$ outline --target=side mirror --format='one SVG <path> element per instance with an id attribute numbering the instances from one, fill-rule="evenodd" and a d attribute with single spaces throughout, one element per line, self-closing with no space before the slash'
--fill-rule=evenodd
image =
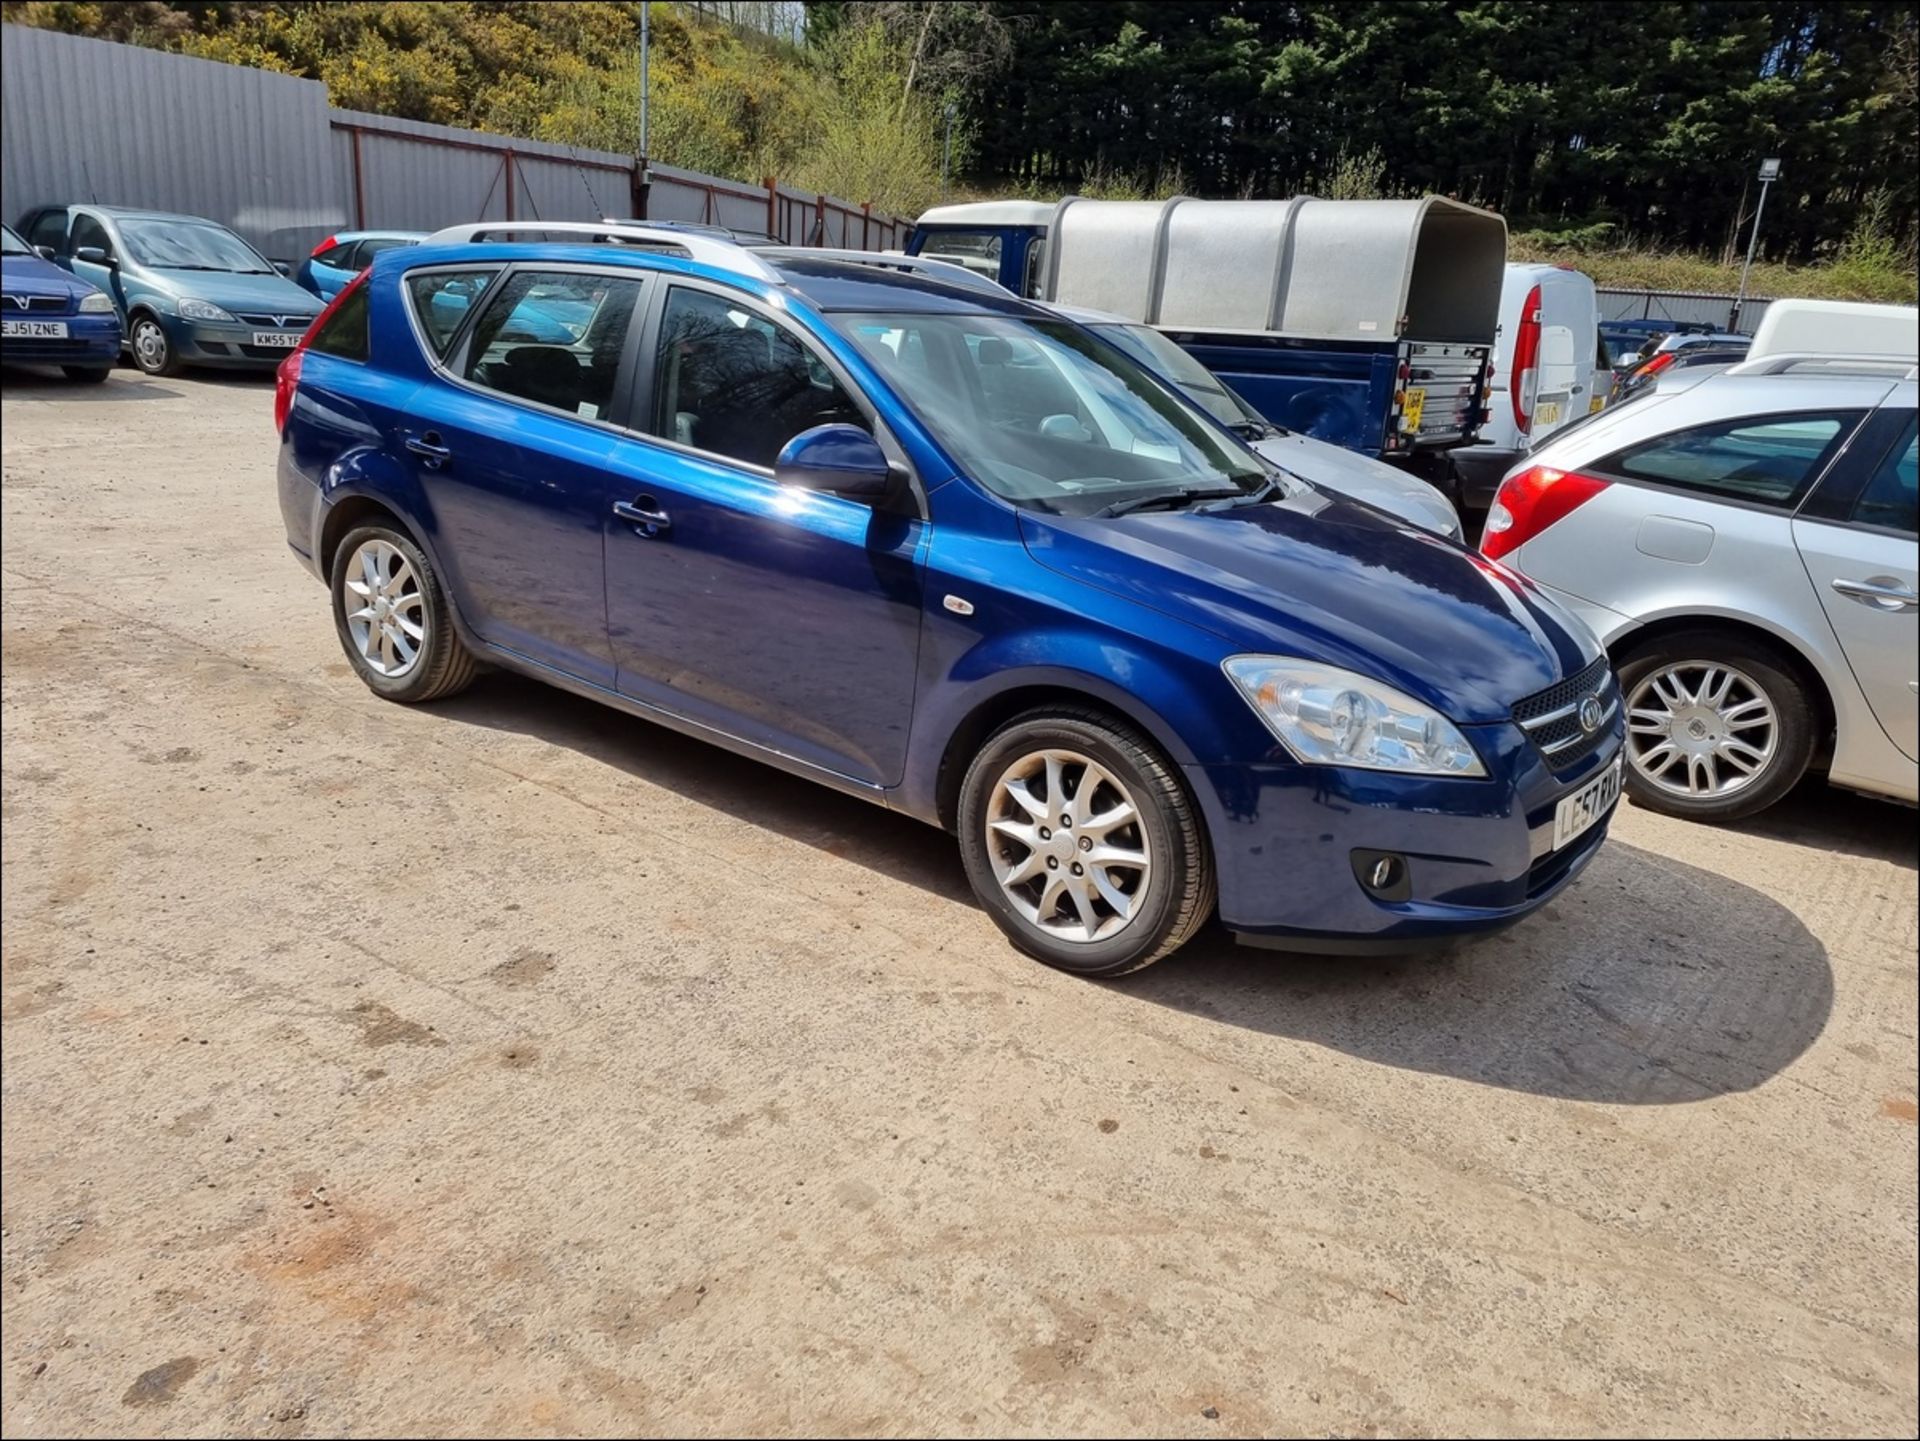
<path id="1" fill-rule="evenodd" d="M 75 260 L 98 265 L 113 265 L 112 259 L 104 249 L 96 246 L 83 246 L 75 249 L 72 256 Z"/>
<path id="2" fill-rule="evenodd" d="M 781 450 L 774 465 L 777 483 L 859 499 L 877 499 L 888 493 L 893 483 L 891 467 L 882 448 L 868 432 L 852 424 L 838 423 L 813 427 L 791 438 Z"/>
<path id="3" fill-rule="evenodd" d="M 42 244 L 33 246 L 34 253 L 44 260 L 52 262 L 58 258 L 53 246 Z"/>
<path id="4" fill-rule="evenodd" d="M 289 261 L 282 259 L 274 259 L 270 263 L 281 276 L 291 276 L 291 265 Z"/>

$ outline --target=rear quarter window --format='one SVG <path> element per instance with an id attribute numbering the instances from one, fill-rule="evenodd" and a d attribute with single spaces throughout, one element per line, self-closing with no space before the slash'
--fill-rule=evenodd
<path id="1" fill-rule="evenodd" d="M 368 360 L 370 348 L 368 287 L 363 283 L 357 283 L 344 293 L 330 314 L 326 315 L 306 342 L 310 351 L 362 362 Z"/>
<path id="2" fill-rule="evenodd" d="M 1838 411 L 1779 414 L 1722 421 L 1673 432 L 1618 451 L 1594 467 L 1602 473 L 1748 504 L 1786 509 L 1795 505 L 1825 468 L 1862 418 L 1863 411 Z"/>
<path id="3" fill-rule="evenodd" d="M 497 273 L 491 269 L 417 271 L 406 278 L 408 299 L 428 348 L 436 359 L 446 359 L 465 319 Z"/>

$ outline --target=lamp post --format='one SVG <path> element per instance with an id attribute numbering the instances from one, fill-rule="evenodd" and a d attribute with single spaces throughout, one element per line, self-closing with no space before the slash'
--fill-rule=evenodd
<path id="1" fill-rule="evenodd" d="M 1755 252 L 1769 186 L 1780 174 L 1781 160 L 1777 157 L 1762 159 L 1758 173 L 1761 188 L 1742 272 L 1737 296 L 1730 315 L 1729 331 L 1737 332 L 1747 290 L 1749 273 Z"/>

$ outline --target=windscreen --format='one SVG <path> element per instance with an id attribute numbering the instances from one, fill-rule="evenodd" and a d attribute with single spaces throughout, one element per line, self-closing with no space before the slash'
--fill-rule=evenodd
<path id="1" fill-rule="evenodd" d="M 1152 327 L 1141 325 L 1095 325 L 1095 332 L 1131 357 L 1175 383 L 1190 398 L 1221 423 L 1230 426 L 1253 424 L 1265 427 L 1264 419 L 1186 350 Z"/>
<path id="2" fill-rule="evenodd" d="M 136 262 L 153 268 L 272 274 L 273 268 L 237 235 L 219 226 L 199 220 L 127 220 L 120 223 L 121 236 Z"/>
<path id="3" fill-rule="evenodd" d="M 12 255 L 26 255 L 34 253 L 11 228 L 0 226 L 0 253 Z"/>
<path id="4" fill-rule="evenodd" d="M 1016 505 L 1066 514 L 1089 515 L 1123 502 L 1156 494 L 1235 495 L 1255 492 L 1268 483 L 1268 472 L 1254 456 L 1214 428 L 1192 405 L 1131 359 L 1078 326 L 1006 315 L 839 314 L 831 318 L 973 478 Z"/>

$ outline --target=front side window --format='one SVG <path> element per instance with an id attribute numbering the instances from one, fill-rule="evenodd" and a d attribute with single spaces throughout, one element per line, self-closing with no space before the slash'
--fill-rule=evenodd
<path id="1" fill-rule="evenodd" d="M 307 339 L 307 349 L 358 361 L 367 361 L 370 352 L 368 288 L 363 282 L 352 286 L 340 299 L 322 326 Z"/>
<path id="2" fill-rule="evenodd" d="M 862 351 L 970 475 L 1003 498 L 1034 509 L 1084 515 L 1157 497 L 1237 496 L 1261 489 L 1269 475 L 1256 458 L 1219 433 L 1195 407 L 1126 355 L 1073 323 L 993 315 L 894 314 L 837 314 L 831 319 Z"/>
<path id="3" fill-rule="evenodd" d="M 824 364 L 793 332 L 723 296 L 676 286 L 669 292 L 655 360 L 655 433 L 682 444 L 770 470 L 785 443 L 801 432 L 823 424 L 842 423 L 868 428 L 866 418 Z"/>
<path id="4" fill-rule="evenodd" d="M 486 388 L 589 419 L 604 419 L 609 409 L 625 340 L 642 287 L 640 279 L 585 273 L 522 271 L 511 276 L 478 317 L 467 350 L 465 378 Z"/>
<path id="5" fill-rule="evenodd" d="M 1681 430 L 1629 448 L 1600 463 L 1598 469 L 1633 480 L 1642 480 L 1737 501 L 1786 508 L 1795 504 L 1861 418 L 1859 411 L 1776 415 L 1718 422 Z"/>
<path id="6" fill-rule="evenodd" d="M 409 299 L 429 348 L 436 359 L 445 359 L 462 322 L 497 273 L 493 269 L 417 271 L 407 276 L 406 285 Z"/>
<path id="7" fill-rule="evenodd" d="M 1851 517 L 1855 523 L 1895 530 L 1911 536 L 1920 531 L 1920 446 L 1916 440 L 1916 422 L 1909 419 L 1902 438 L 1890 448 L 1856 502 Z"/>
<path id="8" fill-rule="evenodd" d="M 80 215 L 73 220 L 71 245 L 74 251 L 84 247 L 97 247 L 111 259 L 115 253 L 111 238 L 102 223 L 90 216 Z"/>
<path id="9" fill-rule="evenodd" d="M 142 219 L 121 221 L 121 232 L 133 261 L 153 268 L 252 274 L 276 274 L 265 259 L 234 232 L 209 222 L 187 219 Z M 79 224 L 75 225 L 76 246 L 79 242 Z"/>

